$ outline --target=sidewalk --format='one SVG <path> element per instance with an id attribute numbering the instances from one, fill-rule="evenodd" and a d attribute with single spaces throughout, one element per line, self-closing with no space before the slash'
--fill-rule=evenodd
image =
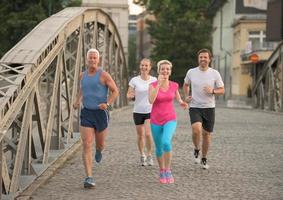
<path id="1" fill-rule="evenodd" d="M 211 150 L 208 157 L 209 170 L 204 170 L 192 162 L 192 152 L 191 131 L 187 112 L 177 108 L 178 124 L 176 133 L 173 143 L 173 173 L 176 180 L 176 184 L 162 185 L 158 182 L 158 169 L 156 159 L 153 167 L 145 167 L 139 166 L 139 157 L 136 145 L 136 134 L 132 119 L 132 106 L 115 113 L 111 117 L 110 126 L 106 149 L 103 153 L 103 159 L 101 164 L 94 164 L 94 177 L 97 185 L 95 189 L 84 189 L 82 183 L 84 176 L 84 170 L 81 155 L 81 149 L 73 155 L 71 159 L 44 185 L 33 194 L 30 199 L 50 200 L 55 199 L 68 200 L 72 199 L 119 200 L 166 200 L 189 200 L 248 199 L 263 199 L 283 199 L 283 161 L 282 157 L 283 149 L 283 115 L 269 112 L 263 112 L 255 110 L 235 109 L 220 107 L 216 108 L 216 119 L 215 130 L 213 134 Z"/>

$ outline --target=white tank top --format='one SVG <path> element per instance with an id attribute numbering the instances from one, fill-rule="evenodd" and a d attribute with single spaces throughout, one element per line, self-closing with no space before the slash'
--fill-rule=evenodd
<path id="1" fill-rule="evenodd" d="M 150 113 L 151 111 L 152 106 L 149 102 L 148 97 L 148 91 L 149 85 L 153 82 L 157 81 L 158 80 L 154 77 L 150 76 L 151 77 L 147 80 L 143 80 L 140 75 L 135 77 L 134 77 L 130 80 L 129 85 L 129 86 L 133 88 L 135 92 L 135 96 L 134 107 L 133 112 L 138 113 Z"/>

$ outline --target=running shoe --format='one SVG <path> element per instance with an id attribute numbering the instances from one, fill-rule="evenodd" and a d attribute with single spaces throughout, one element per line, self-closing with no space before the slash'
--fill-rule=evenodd
<path id="1" fill-rule="evenodd" d="M 200 150 L 198 149 L 194 149 L 194 162 L 195 164 L 199 164 L 200 162 L 200 155 L 199 154 Z"/>
<path id="2" fill-rule="evenodd" d="M 202 169 L 208 169 L 209 167 L 209 165 L 207 163 L 207 159 L 206 158 L 202 158 L 201 161 L 201 165 Z"/>
<path id="3" fill-rule="evenodd" d="M 83 183 L 84 184 L 84 188 L 91 188 L 95 187 L 95 183 L 93 178 L 91 177 L 86 177 Z"/>
<path id="4" fill-rule="evenodd" d="M 142 166 L 146 166 L 147 164 L 146 160 L 146 156 L 144 155 L 142 155 L 140 159 L 141 160 L 141 164 Z"/>
<path id="5" fill-rule="evenodd" d="M 150 155 L 148 156 L 147 157 L 147 162 L 148 166 L 153 166 L 153 159 L 151 155 Z"/>
<path id="6" fill-rule="evenodd" d="M 102 158 L 102 154 L 101 150 L 96 149 L 95 158 L 96 162 L 99 163 L 101 162 Z"/>
<path id="7" fill-rule="evenodd" d="M 160 170 L 159 182 L 162 184 L 166 184 L 167 182 L 166 174 L 165 170 Z"/>
<path id="8" fill-rule="evenodd" d="M 171 171 L 172 170 L 168 169 L 165 171 L 166 181 L 168 183 L 174 183 L 174 181 L 175 181 Z"/>

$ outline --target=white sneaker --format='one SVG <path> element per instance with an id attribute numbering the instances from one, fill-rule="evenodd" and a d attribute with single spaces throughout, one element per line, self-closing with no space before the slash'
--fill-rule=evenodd
<path id="1" fill-rule="evenodd" d="M 142 155 L 140 159 L 141 160 L 141 164 L 142 166 L 146 166 L 147 164 L 146 160 L 146 156 L 144 155 Z"/>
<path id="2" fill-rule="evenodd" d="M 194 163 L 196 164 L 200 164 L 201 160 L 200 162 L 200 155 L 199 154 L 200 150 L 194 149 L 193 158 L 194 156 Z"/>
<path id="3" fill-rule="evenodd" d="M 151 155 L 150 155 L 148 156 L 147 157 L 147 162 L 148 166 L 153 166 L 153 159 Z"/>
<path id="4" fill-rule="evenodd" d="M 204 169 L 208 169 L 209 167 L 209 165 L 207 163 L 207 159 L 206 158 L 202 158 L 201 161 L 201 168 Z"/>

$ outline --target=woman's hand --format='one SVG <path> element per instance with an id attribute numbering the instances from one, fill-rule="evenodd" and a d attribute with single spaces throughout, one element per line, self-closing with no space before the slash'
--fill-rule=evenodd
<path id="1" fill-rule="evenodd" d="M 180 105 L 184 110 L 188 108 L 188 104 L 182 100 L 179 102 Z"/>
<path id="2" fill-rule="evenodd" d="M 135 92 L 134 88 L 130 87 L 129 87 L 127 92 L 127 96 L 128 100 L 130 100 L 134 101 L 135 99 Z"/>
<path id="3" fill-rule="evenodd" d="M 158 87 L 160 87 L 164 82 L 165 84 L 166 78 L 164 75 L 160 74 L 158 76 Z"/>
<path id="4" fill-rule="evenodd" d="M 135 92 L 133 91 L 129 91 L 127 95 L 127 98 L 130 100 L 134 100 L 135 98 Z"/>

